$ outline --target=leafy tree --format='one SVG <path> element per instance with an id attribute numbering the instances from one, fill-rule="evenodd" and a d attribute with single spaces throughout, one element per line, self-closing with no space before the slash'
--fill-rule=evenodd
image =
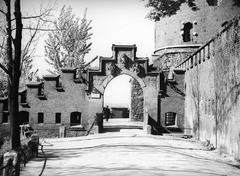
<path id="1" fill-rule="evenodd" d="M 55 72 L 60 73 L 60 69 L 63 67 L 72 67 L 81 69 L 85 63 L 84 59 L 85 55 L 89 52 L 92 43 L 88 43 L 88 41 L 91 37 L 92 33 L 90 33 L 91 28 L 90 25 L 91 21 L 86 20 L 86 10 L 84 16 L 80 22 L 79 18 L 76 18 L 72 11 L 72 7 L 71 9 L 70 5 L 67 9 L 64 5 L 61 11 L 60 15 L 54 23 L 54 30 L 48 34 L 48 38 L 45 42 L 46 44 L 45 48 L 45 52 L 47 57 L 46 62 L 50 64 L 55 70 Z"/>
<path id="2" fill-rule="evenodd" d="M 193 10 L 198 10 L 198 8 L 195 3 L 194 0 L 145 0 L 143 1 L 147 1 L 146 7 L 152 8 L 148 15 L 148 18 L 155 21 L 159 21 L 160 19 L 165 17 L 167 16 L 171 16 L 175 14 L 179 10 L 181 5 L 185 3 Z"/>

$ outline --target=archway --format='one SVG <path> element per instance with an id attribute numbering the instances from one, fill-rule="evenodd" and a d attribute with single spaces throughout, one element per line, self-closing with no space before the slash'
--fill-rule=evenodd
<path id="1" fill-rule="evenodd" d="M 141 96 L 135 96 L 141 99 L 143 106 L 142 112 L 135 114 L 137 117 L 141 114 L 143 118 L 144 123 L 140 121 L 139 126 L 146 127 L 151 122 L 159 125 L 160 121 L 158 107 L 158 99 L 160 84 L 159 80 L 160 76 L 160 71 L 148 64 L 150 59 L 142 57 L 137 57 L 136 54 L 137 49 L 135 45 L 112 45 L 112 57 L 100 57 L 98 69 L 89 69 L 86 73 L 86 78 L 87 88 L 86 92 L 90 99 L 89 108 L 88 114 L 94 118 L 95 114 L 103 112 L 105 90 L 106 90 L 109 83 L 117 77 L 125 74 L 131 76 L 134 81 L 135 79 L 136 86 L 136 90 L 141 90 Z M 131 111 L 129 108 L 129 120 L 133 120 Z M 137 124 L 136 121 L 141 119 L 135 118 L 134 124 Z M 139 112 L 137 109 L 136 107 L 137 112 Z"/>
<path id="2" fill-rule="evenodd" d="M 116 77 L 115 77 L 110 80 L 109 81 L 105 87 L 103 96 L 104 94 L 103 103 L 104 107 L 109 107 L 111 111 L 111 118 L 114 119 L 129 119 L 129 121 L 136 122 L 141 122 L 143 121 L 144 109 L 144 102 L 143 89 L 140 84 L 136 79 L 131 76 L 127 74 L 122 74 Z"/>

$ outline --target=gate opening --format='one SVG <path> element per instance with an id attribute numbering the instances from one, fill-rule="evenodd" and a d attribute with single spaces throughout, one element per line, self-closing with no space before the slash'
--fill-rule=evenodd
<path id="1" fill-rule="evenodd" d="M 140 85 L 137 80 L 130 76 L 126 74 L 124 74 L 116 77 L 110 81 L 105 89 L 104 94 L 104 108 L 108 107 L 110 110 L 110 116 L 109 121 L 111 121 L 111 119 L 127 119 L 130 121 L 138 121 L 142 122 L 143 120 L 143 105 L 144 107 L 143 91 Z"/>

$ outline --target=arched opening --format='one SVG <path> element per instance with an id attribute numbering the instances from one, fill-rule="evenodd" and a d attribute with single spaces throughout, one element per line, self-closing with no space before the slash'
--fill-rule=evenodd
<path id="1" fill-rule="evenodd" d="M 28 124 L 29 122 L 29 112 L 25 111 L 20 111 L 19 114 L 20 121 L 20 125 Z"/>
<path id="2" fill-rule="evenodd" d="M 72 112 L 70 115 L 70 126 L 80 125 L 81 123 L 81 112 L 75 111 L 76 112 Z"/>
<path id="3" fill-rule="evenodd" d="M 188 42 L 192 40 L 191 37 L 191 29 L 193 28 L 193 24 L 189 22 L 185 23 L 184 25 L 182 37 L 183 37 L 183 42 Z"/>
<path id="4" fill-rule="evenodd" d="M 144 105 L 143 90 L 139 82 L 134 78 L 133 77 L 126 74 L 122 74 L 114 78 L 109 82 L 105 88 L 104 92 L 104 96 L 103 100 L 104 108 L 108 107 L 110 109 L 111 115 L 109 121 L 117 121 L 121 119 L 123 119 L 123 121 L 127 121 L 126 120 L 135 122 L 138 121 L 142 122 L 143 120 L 143 113 Z M 103 120 L 106 122 L 107 120 L 108 119 Z"/>

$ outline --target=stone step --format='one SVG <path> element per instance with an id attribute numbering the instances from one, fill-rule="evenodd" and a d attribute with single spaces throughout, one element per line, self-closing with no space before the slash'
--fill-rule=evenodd
<path id="1" fill-rule="evenodd" d="M 143 129 L 143 126 L 139 126 L 135 125 L 137 126 L 133 125 L 107 125 L 109 126 L 104 126 L 104 129 L 114 128 L 127 129 Z"/>

